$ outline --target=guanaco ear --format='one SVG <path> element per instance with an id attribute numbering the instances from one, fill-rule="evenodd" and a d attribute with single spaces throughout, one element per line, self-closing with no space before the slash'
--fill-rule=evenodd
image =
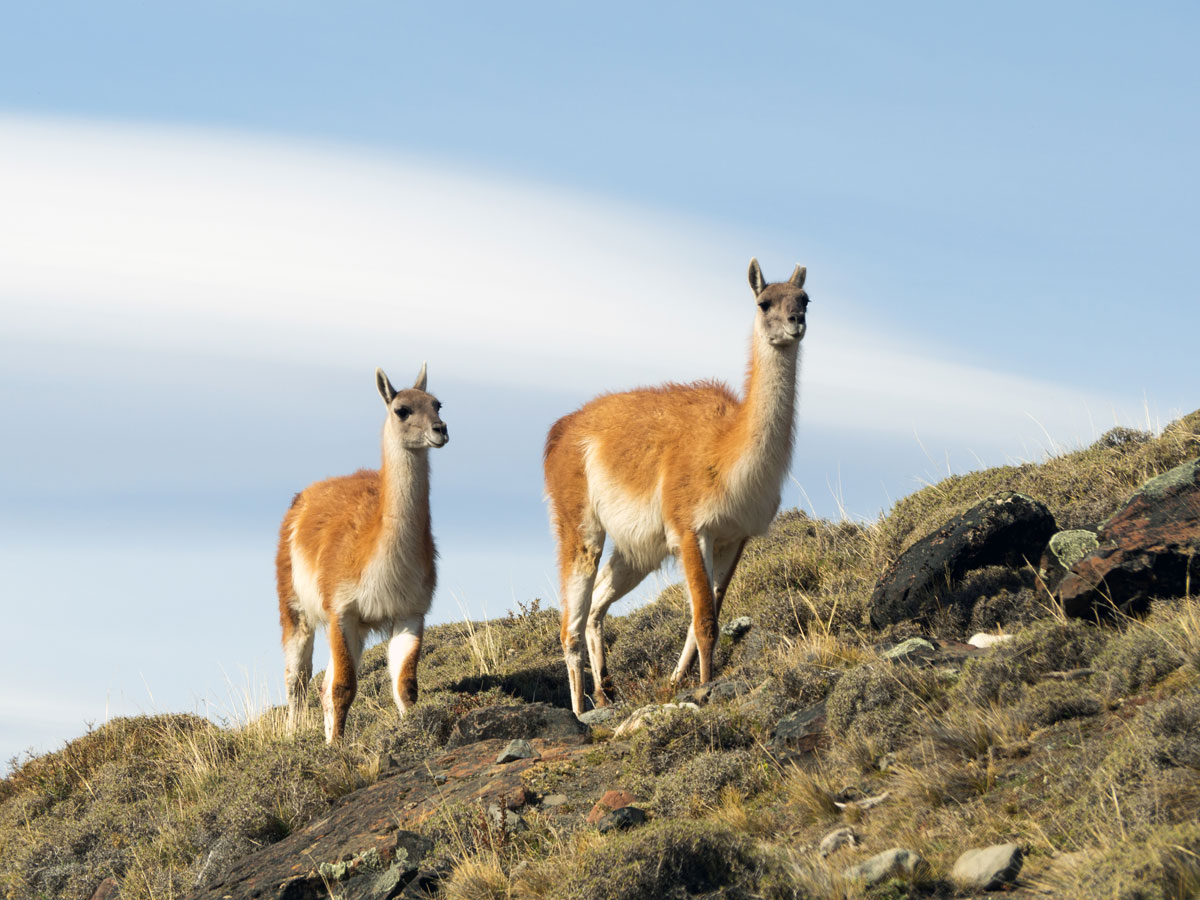
<path id="1" fill-rule="evenodd" d="M 397 392 L 384 372 L 381 368 L 376 368 L 376 378 L 377 388 L 385 403 L 389 405 Z"/>
<path id="2" fill-rule="evenodd" d="M 755 295 L 758 296 L 766 288 L 766 283 L 759 264 L 756 258 L 752 258 L 750 262 L 749 271 L 749 282 Z"/>
<path id="3" fill-rule="evenodd" d="M 806 276 L 806 267 L 797 264 L 788 282 L 798 288 L 802 288 L 804 284 Z"/>
<path id="4" fill-rule="evenodd" d="M 427 379 L 427 363 L 423 362 L 422 366 L 413 387 L 414 389 L 423 391 L 426 389 Z"/>

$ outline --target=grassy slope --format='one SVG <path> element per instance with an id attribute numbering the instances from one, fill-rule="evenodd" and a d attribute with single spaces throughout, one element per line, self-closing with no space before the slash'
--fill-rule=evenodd
<path id="1" fill-rule="evenodd" d="M 1184 599 L 1159 602 L 1147 620 L 1108 630 L 1061 622 L 1026 572 L 988 570 L 972 575 L 932 631 L 959 640 L 978 628 L 1005 627 L 1019 637 L 987 658 L 948 675 L 882 664 L 871 646 L 885 637 L 864 625 L 866 604 L 878 574 L 904 547 L 994 490 L 1015 489 L 1046 501 L 1063 528 L 1100 522 L 1147 478 L 1200 453 L 1200 411 L 1172 425 L 1158 438 L 1118 429 L 1089 448 L 1044 462 L 954 476 L 902 500 L 879 522 L 865 527 L 786 513 L 747 551 L 722 616 L 751 615 L 755 628 L 740 642 L 723 641 L 718 658 L 721 678 L 744 681 L 751 695 L 658 723 L 625 744 L 600 739 L 591 772 L 542 772 L 535 789 L 622 784 L 644 798 L 654 820 L 632 835 L 601 837 L 581 822 L 529 813 L 530 831 L 514 838 L 463 825 L 471 811 L 451 810 L 429 830 L 456 866 L 446 892 L 456 897 L 671 897 L 687 881 L 693 894 L 720 889 L 722 896 L 857 896 L 836 874 L 853 859 L 902 843 L 920 852 L 931 864 L 920 884 L 878 888 L 878 896 L 953 895 L 944 879 L 959 851 L 991 842 L 1017 840 L 1029 850 L 1026 877 L 1062 896 L 1183 897 L 1196 886 L 1200 796 L 1200 603 Z M 88 897 L 102 877 L 117 876 L 123 898 L 173 897 L 189 889 L 206 867 L 280 837 L 325 810 L 333 799 L 377 778 L 379 750 L 416 758 L 438 751 L 456 718 L 472 707 L 521 699 L 567 702 L 555 613 L 534 603 L 501 620 L 431 628 L 421 669 L 422 700 L 411 716 L 396 721 L 380 649 L 368 652 L 345 746 L 326 748 L 315 721 L 296 739 L 284 735 L 277 710 L 230 729 L 187 715 L 115 720 L 55 753 L 24 761 L 0 786 L 0 890 L 8 897 Z M 675 586 L 653 603 L 609 622 L 610 663 L 624 702 L 630 705 L 670 700 L 669 673 L 687 627 L 685 596 Z M 828 697 L 832 744 L 803 765 L 782 764 L 768 742 L 779 717 Z M 839 824 L 853 824 L 864 844 L 823 862 L 807 848 Z M 834 799 L 885 791 L 891 798 L 868 813 L 839 810 Z M 1088 666 L 1097 673 L 1080 681 L 1044 681 L 1046 671 Z"/>

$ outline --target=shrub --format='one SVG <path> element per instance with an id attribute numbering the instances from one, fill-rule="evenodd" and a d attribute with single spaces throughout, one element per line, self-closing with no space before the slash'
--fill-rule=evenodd
<path id="1" fill-rule="evenodd" d="M 860 666 L 846 672 L 832 689 L 827 702 L 827 721 L 830 732 L 839 737 L 859 736 L 871 739 L 879 750 L 894 749 L 914 719 L 929 712 L 929 702 L 935 691 L 934 678 L 927 672 L 901 664 L 882 663 Z"/>
<path id="2" fill-rule="evenodd" d="M 1046 672 L 1078 668 L 1089 664 L 1104 645 L 1105 635 L 1100 629 L 1080 623 L 1042 620 L 1031 625 L 1012 639 L 994 648 L 989 655 L 968 662 L 955 690 L 956 694 L 967 701 L 982 705 L 998 702 L 1006 704 L 1019 700 L 1024 693 L 1024 686 L 1038 682 Z"/>
<path id="3" fill-rule="evenodd" d="M 684 762 L 704 753 L 745 748 L 754 745 L 754 736 L 746 719 L 724 707 L 707 707 L 698 712 L 684 709 L 655 716 L 640 730 L 635 733 L 632 741 L 631 768 L 633 774 L 659 774 L 677 769 Z"/>
<path id="4" fill-rule="evenodd" d="M 654 795 L 654 806 L 660 813 L 668 815 L 696 814 L 705 806 L 714 805 L 724 787 L 733 787 L 743 794 L 756 793 L 766 781 L 766 773 L 763 758 L 748 750 L 705 752 L 681 763 L 679 767 L 665 774 L 657 783 Z"/>
<path id="5" fill-rule="evenodd" d="M 1100 698 L 1077 682 L 1049 681 L 1032 686 L 1028 691 L 1025 698 L 1018 707 L 1017 714 L 1034 726 L 1048 726 L 1063 720 L 1096 715 L 1102 708 Z"/>
<path id="6" fill-rule="evenodd" d="M 1189 767 L 1200 770 L 1200 690 L 1194 689 L 1164 703 L 1148 714 L 1147 725 L 1153 748 L 1153 757 L 1160 765 Z"/>
<path id="7" fill-rule="evenodd" d="M 1123 633 L 1110 639 L 1106 647 L 1096 656 L 1093 666 L 1103 672 L 1107 688 L 1113 696 L 1123 696 L 1153 685 L 1182 665 L 1184 661 L 1181 655 L 1160 635 L 1152 629 L 1136 624 L 1126 629 Z"/>
<path id="8" fill-rule="evenodd" d="M 684 820 L 658 820 L 644 827 L 618 836 L 584 852 L 562 895 L 573 900 L 662 900 L 700 895 L 745 900 L 763 895 L 763 883 L 784 877 L 781 863 L 761 852 L 746 835 L 730 829 L 706 823 Z"/>

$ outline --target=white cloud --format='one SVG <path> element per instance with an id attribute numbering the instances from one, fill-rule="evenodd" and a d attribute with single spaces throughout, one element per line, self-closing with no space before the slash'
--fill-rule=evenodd
<path id="1" fill-rule="evenodd" d="M 740 377 L 752 309 L 743 273 L 749 238 L 568 193 L 345 148 L 228 134 L 93 122 L 0 117 L 0 297 L 10 335 L 174 349 L 201 349 L 368 368 L 380 361 L 401 369 L 427 357 L 432 371 L 479 383 L 550 387 L 585 393 L 667 378 Z M 853 308 L 821 292 L 822 260 L 806 258 L 814 302 L 806 351 L 802 419 L 817 426 L 942 438 L 968 437 L 971 446 L 1017 449 L 1042 440 L 1043 424 L 1059 439 L 1092 434 L 1089 409 L 1104 420 L 1113 401 L 1027 376 L 946 362 L 901 336 L 871 333 L 867 308 Z M 786 275 L 794 259 L 763 258 L 770 274 Z"/>

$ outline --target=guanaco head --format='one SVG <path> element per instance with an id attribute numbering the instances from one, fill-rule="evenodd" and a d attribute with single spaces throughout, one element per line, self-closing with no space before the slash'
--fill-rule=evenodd
<path id="1" fill-rule="evenodd" d="M 755 329 L 765 337 L 769 343 L 777 347 L 786 347 L 797 343 L 804 337 L 806 329 L 806 311 L 809 301 L 808 295 L 803 289 L 807 268 L 797 265 L 788 281 L 771 284 L 765 282 L 757 259 L 751 259 L 749 270 L 749 279 L 760 312 L 756 317 Z"/>
<path id="2" fill-rule="evenodd" d="M 384 427 L 385 441 L 392 442 L 407 449 L 415 449 L 444 446 L 448 440 L 448 430 L 440 415 L 441 403 L 432 395 L 426 392 L 427 369 L 424 363 L 412 388 L 397 391 L 381 368 L 376 369 L 377 387 L 389 411 Z"/>

